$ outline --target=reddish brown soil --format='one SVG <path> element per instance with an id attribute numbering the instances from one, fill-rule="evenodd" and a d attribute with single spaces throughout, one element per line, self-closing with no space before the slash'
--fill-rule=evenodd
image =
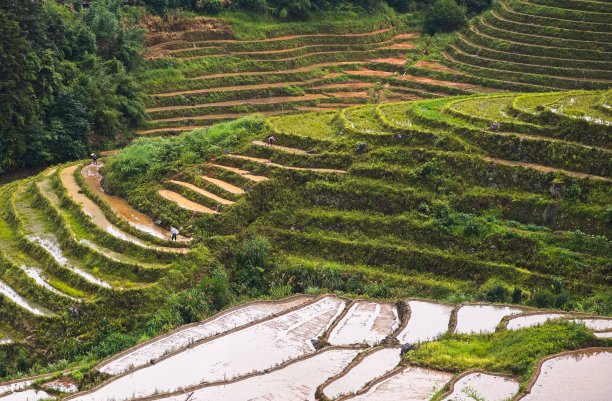
<path id="1" fill-rule="evenodd" d="M 277 88 L 289 85 L 301 85 L 313 83 L 322 80 L 319 78 L 309 79 L 311 80 L 301 81 L 286 82 L 272 83 L 267 83 L 248 85 L 244 85 L 223 87 L 200 89 L 184 91 L 170 92 L 150 95 L 153 97 L 168 97 L 184 95 L 218 92 L 227 92 L 245 90 L 252 90 L 270 88 Z"/>
<path id="2" fill-rule="evenodd" d="M 189 78 L 187 79 L 194 80 L 206 79 L 215 78 L 219 78 L 248 75 L 246 76 L 260 75 L 264 76 L 267 75 L 271 75 L 286 74 L 304 72 L 312 70 L 318 68 L 322 68 L 332 66 L 351 65 L 355 65 L 360 63 L 351 61 L 349 62 L 330 62 L 314 64 L 306 66 L 293 69 L 282 70 L 278 71 L 265 71 L 257 72 L 259 71 L 243 72 L 233 72 L 212 74 Z"/>
<path id="3" fill-rule="evenodd" d="M 151 113 L 152 112 L 172 110 L 181 110 L 197 108 L 202 108 L 218 106 L 233 106 L 245 104 L 269 104 L 290 102 L 319 99 L 326 96 L 319 94 L 306 94 L 302 96 L 273 97 L 265 98 L 258 98 L 248 99 L 201 104 L 189 106 L 169 106 L 147 109 L 147 112 Z"/>
<path id="4" fill-rule="evenodd" d="M 400 43 L 396 43 L 389 46 L 383 47 L 386 49 L 396 49 L 407 50 L 414 49 L 415 47 L 415 45 L 411 43 L 402 42 Z"/>
<path id="5" fill-rule="evenodd" d="M 369 60 L 369 62 L 376 63 L 383 63 L 402 66 L 406 64 L 406 59 L 400 58 L 378 58 L 380 59 L 375 59 Z"/>
<path id="6" fill-rule="evenodd" d="M 426 77 L 417 76 L 409 75 L 403 75 L 400 77 L 398 77 L 399 80 L 406 81 L 416 82 L 435 85 L 460 88 L 469 89 L 473 88 L 476 86 L 469 84 L 456 82 L 444 81 L 433 79 Z"/>
<path id="7" fill-rule="evenodd" d="M 447 66 L 446 66 L 436 62 L 429 61 L 423 60 L 419 60 L 415 65 L 416 67 L 433 70 L 438 71 L 457 73 L 459 72 Z"/>
<path id="8" fill-rule="evenodd" d="M 379 76 L 384 77 L 393 75 L 394 73 L 386 71 L 381 71 L 369 70 L 365 69 L 363 70 L 357 70 L 345 71 L 346 74 L 354 75 L 371 76 Z"/>

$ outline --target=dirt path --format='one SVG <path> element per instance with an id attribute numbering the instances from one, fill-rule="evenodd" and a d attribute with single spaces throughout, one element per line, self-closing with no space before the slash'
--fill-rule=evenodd
<path id="1" fill-rule="evenodd" d="M 165 118 L 159 119 L 155 119 L 149 120 L 149 123 L 178 122 L 176 121 L 203 120 L 214 120 L 233 119 L 237 119 L 243 117 L 252 115 L 254 113 L 238 113 L 216 114 L 204 115 L 200 116 L 182 117 Z M 270 116 L 284 114 L 288 111 L 279 110 L 277 111 L 261 111 L 256 114 L 261 114 L 265 116 Z"/>
<path id="2" fill-rule="evenodd" d="M 326 97 L 321 94 L 306 94 L 301 96 L 290 96 L 278 97 L 258 98 L 246 99 L 229 101 L 191 105 L 185 106 L 167 106 L 147 109 L 148 114 L 149 113 L 161 111 L 180 110 L 203 108 L 212 107 L 234 106 L 246 104 L 268 104 L 285 103 L 310 100 L 316 100 Z"/>
<path id="3" fill-rule="evenodd" d="M 241 195 L 245 193 L 245 191 L 241 188 L 226 182 L 222 180 L 211 177 L 202 174 L 201 178 L 206 181 L 230 193 L 237 195 Z"/>
<path id="4" fill-rule="evenodd" d="M 376 59 L 368 60 L 368 62 L 373 63 L 382 63 L 394 65 L 402 66 L 406 64 L 406 59 L 402 58 L 380 58 Z"/>
<path id="5" fill-rule="evenodd" d="M 549 142 L 554 142 L 563 144 L 569 146 L 581 146 L 590 150 L 594 150 L 607 153 L 608 157 L 612 157 L 612 150 L 600 147 L 589 145 L 584 144 L 576 141 L 570 141 L 559 139 L 543 136 L 533 135 L 515 132 L 488 132 L 495 135 L 508 136 L 514 136 L 527 139 L 534 140 Z"/>
<path id="6" fill-rule="evenodd" d="M 513 161 L 502 159 L 485 156 L 481 156 L 480 159 L 490 162 L 510 166 L 517 166 L 534 169 L 540 171 L 548 173 L 551 172 L 561 173 L 570 176 L 583 179 L 589 178 L 590 179 L 601 180 L 605 181 L 612 182 L 612 179 L 595 175 L 590 174 L 571 171 L 545 166 L 540 165 L 533 163 Z"/>
<path id="7" fill-rule="evenodd" d="M 270 148 L 280 150 L 287 153 L 294 154 L 305 155 L 310 154 L 306 151 L 301 149 L 293 148 L 277 145 L 269 145 L 266 143 L 262 141 L 254 140 L 256 141 L 252 141 L 252 144 L 259 146 L 269 147 Z"/>
<path id="8" fill-rule="evenodd" d="M 411 43 L 403 42 L 399 43 L 395 43 L 389 46 L 382 47 L 382 49 L 391 49 L 408 50 L 415 49 L 415 45 Z"/>
<path id="9" fill-rule="evenodd" d="M 448 87 L 452 87 L 464 89 L 472 89 L 477 87 L 477 85 L 470 84 L 457 82 L 445 81 L 438 80 L 426 77 L 417 76 L 405 74 L 397 78 L 398 80 L 403 81 L 415 82 L 419 83 L 435 85 Z"/>
<path id="10" fill-rule="evenodd" d="M 91 165 L 86 166 L 80 171 L 91 191 L 111 207 L 114 213 L 126 221 L 132 226 L 143 232 L 161 239 L 167 239 L 171 236 L 169 231 L 155 224 L 151 218 L 135 209 L 124 199 L 117 196 L 108 195 L 101 186 L 102 176 L 99 172 L 99 168 L 103 165 L 100 162 L 97 166 Z M 177 242 L 187 242 L 192 240 L 181 235 Z"/>
<path id="11" fill-rule="evenodd" d="M 74 172 L 81 166 L 77 165 L 73 165 L 64 169 L 60 173 L 60 178 L 62 185 L 66 190 L 69 197 L 77 204 L 81 206 L 83 213 L 90 217 L 95 224 L 103 230 L 122 240 L 130 242 L 145 248 L 154 249 L 171 253 L 185 253 L 189 250 L 186 248 L 175 248 L 151 246 L 133 235 L 126 233 L 114 225 L 108 220 L 99 206 L 88 197 L 82 193 L 80 188 L 74 177 Z M 187 240 L 183 239 L 184 243 Z"/>
<path id="12" fill-rule="evenodd" d="M 172 183 L 189 189 L 197 193 L 214 201 L 223 205 L 231 205 L 235 203 L 234 201 L 228 200 L 216 195 L 197 186 L 190 183 L 174 180 L 168 180 Z"/>
<path id="13" fill-rule="evenodd" d="M 192 201 L 175 192 L 169 190 L 161 189 L 157 193 L 163 198 L 170 201 L 175 203 L 182 208 L 193 212 L 209 214 L 218 214 L 218 212 L 207 207 Z"/>
<path id="14" fill-rule="evenodd" d="M 329 173 L 346 174 L 345 170 L 334 169 L 320 168 L 314 168 L 294 167 L 282 165 L 275 163 L 268 159 L 258 158 L 248 156 L 236 155 L 227 155 L 228 157 L 238 159 L 249 161 L 273 167 L 289 170 L 305 171 L 309 171 L 323 173 Z"/>
<path id="15" fill-rule="evenodd" d="M 210 164 L 213 166 L 224 170 L 229 171 L 242 176 L 243 177 L 251 181 L 256 182 L 261 182 L 266 181 L 269 179 L 267 177 L 263 176 L 253 175 L 251 172 L 237 168 L 223 165 L 215 164 Z"/>
<path id="16" fill-rule="evenodd" d="M 436 62 L 428 61 L 424 60 L 420 60 L 413 66 L 420 68 L 422 68 L 437 71 L 456 73 L 460 73 L 460 72 L 449 67 Z"/>
<path id="17" fill-rule="evenodd" d="M 323 94 L 329 98 L 338 98 L 342 99 L 351 98 L 367 98 L 369 93 L 365 92 L 328 92 Z"/>
<path id="18" fill-rule="evenodd" d="M 319 90 L 332 89 L 368 89 L 374 86 L 374 83 L 368 82 L 351 82 L 347 83 L 327 84 L 316 86 L 311 87 L 311 89 Z"/>

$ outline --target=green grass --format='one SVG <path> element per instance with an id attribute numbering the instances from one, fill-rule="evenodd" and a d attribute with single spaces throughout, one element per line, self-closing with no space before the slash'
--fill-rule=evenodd
<path id="1" fill-rule="evenodd" d="M 523 384 L 534 374 L 538 361 L 545 357 L 565 351 L 605 344 L 605 341 L 599 341 L 585 328 L 574 323 L 554 321 L 536 327 L 512 331 L 499 331 L 491 334 L 469 335 L 447 334 L 437 341 L 420 345 L 415 351 L 407 352 L 403 361 L 443 370 L 455 372 L 461 372 L 471 369 L 481 369 L 489 372 L 504 373 L 519 377 Z"/>

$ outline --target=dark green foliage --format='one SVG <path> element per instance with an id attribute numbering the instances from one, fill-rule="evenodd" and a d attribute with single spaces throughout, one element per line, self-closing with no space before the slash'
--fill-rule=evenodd
<path id="1" fill-rule="evenodd" d="M 522 291 L 519 287 L 515 287 L 512 293 L 512 303 L 517 304 L 521 303 L 522 299 Z"/>
<path id="2" fill-rule="evenodd" d="M 256 291 L 263 291 L 267 285 L 267 274 L 270 267 L 269 256 L 271 249 L 271 243 L 267 238 L 260 236 L 255 237 L 245 240 L 237 250 L 234 263 L 234 273 L 236 277 L 235 281 L 244 287 L 247 292 Z"/>
<path id="3" fill-rule="evenodd" d="M 424 22 L 424 29 L 426 33 L 433 34 L 439 32 L 451 32 L 465 25 L 467 20 L 466 19 L 465 9 L 457 4 L 454 0 L 437 0 L 425 11 Z"/>
<path id="4" fill-rule="evenodd" d="M 509 293 L 506 287 L 501 284 L 496 284 L 487 291 L 485 295 L 485 299 L 490 302 L 497 302 L 502 303 L 507 302 L 509 297 Z"/>
<path id="5" fill-rule="evenodd" d="M 84 157 L 92 147 L 99 148 L 142 121 L 145 113 L 140 90 L 128 73 L 137 66 L 140 59 L 142 33 L 139 29 L 130 27 L 122 15 L 123 2 L 119 0 L 98 0 L 86 11 L 74 12 L 49 0 L 5 1 L 0 7 L 0 129 L 0 173 L 23 166 L 33 166 Z"/>

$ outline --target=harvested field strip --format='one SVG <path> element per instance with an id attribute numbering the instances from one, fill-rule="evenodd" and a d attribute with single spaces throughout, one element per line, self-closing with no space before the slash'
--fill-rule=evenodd
<path id="1" fill-rule="evenodd" d="M 548 173 L 551 172 L 559 173 L 565 175 L 582 179 L 591 179 L 608 181 L 612 181 L 610 178 L 589 174 L 561 169 L 527 162 L 514 161 L 492 157 L 486 156 L 478 156 L 483 160 L 493 163 L 511 166 L 528 168 Z"/>
<path id="2" fill-rule="evenodd" d="M 167 106 L 147 109 L 148 114 L 161 111 L 193 109 L 218 106 L 237 106 L 247 104 L 271 104 L 295 102 L 307 100 L 316 100 L 326 97 L 321 94 L 306 94 L 301 96 L 294 96 L 274 97 L 262 98 L 246 99 L 221 102 L 207 103 L 185 106 Z"/>
<path id="3" fill-rule="evenodd" d="M 361 301 L 355 301 L 350 307 L 347 313 L 332 330 L 328 340 L 331 345 L 346 345 L 367 344 L 371 346 L 378 343 L 391 334 L 399 327 L 399 319 L 397 311 L 394 305 L 385 303 L 380 303 Z"/>
<path id="4" fill-rule="evenodd" d="M 189 347 L 195 343 L 231 330 L 247 326 L 253 323 L 296 308 L 314 300 L 308 296 L 296 296 L 280 301 L 257 301 L 226 310 L 204 321 L 181 327 L 174 331 L 128 350 L 98 365 L 96 370 L 113 375 L 117 375 L 133 369 L 147 365 L 151 361 L 173 352 Z"/>
<path id="5" fill-rule="evenodd" d="M 317 63 L 297 68 L 291 69 L 268 71 L 259 71 L 237 72 L 233 72 L 210 74 L 186 78 L 190 80 L 202 80 L 216 78 L 223 78 L 248 75 L 251 76 L 256 75 L 260 75 L 264 76 L 267 75 L 288 74 L 304 72 L 319 68 L 341 66 L 349 65 L 356 66 L 362 62 L 344 61 L 346 62 L 333 62 Z"/>
<path id="6" fill-rule="evenodd" d="M 109 221 L 100 207 L 88 197 L 82 193 L 74 177 L 74 172 L 81 167 L 77 164 L 63 169 L 60 173 L 60 179 L 63 186 L 66 190 L 69 197 L 78 205 L 82 208 L 83 213 L 89 217 L 93 222 L 104 231 L 121 240 L 130 242 L 141 247 L 159 250 L 163 252 L 178 253 L 186 253 L 188 249 L 161 247 L 149 245 L 140 239 L 124 232 Z"/>
<path id="7" fill-rule="evenodd" d="M 204 128 L 208 125 L 199 125 L 197 126 L 189 126 L 169 127 L 152 129 L 146 130 L 142 130 L 136 131 L 136 134 L 142 136 L 153 135 L 163 133 L 175 133 L 187 131 L 191 131 L 197 129 Z"/>
<path id="8" fill-rule="evenodd" d="M 204 175 L 199 177 L 200 178 L 230 193 L 237 195 L 242 195 L 246 192 L 241 188 L 236 186 L 219 179 Z"/>
<path id="9" fill-rule="evenodd" d="M 226 166 L 217 164 L 211 164 L 216 168 L 217 168 L 232 172 L 241 176 L 251 181 L 256 182 L 261 182 L 266 181 L 269 179 L 267 177 L 255 175 L 246 170 L 239 169 L 234 167 Z"/>
<path id="10" fill-rule="evenodd" d="M 402 66 L 406 64 L 406 59 L 402 58 L 394 58 L 388 57 L 390 58 L 380 58 L 368 60 L 368 62 L 373 63 L 389 64 L 397 66 Z"/>
<path id="11" fill-rule="evenodd" d="M 210 214 L 218 214 L 218 212 L 198 203 L 194 202 L 175 192 L 169 190 L 163 189 L 157 191 L 158 195 L 165 199 L 174 203 L 181 208 L 192 212 Z"/>
<path id="12" fill-rule="evenodd" d="M 173 180 L 168 181 L 172 183 L 186 188 L 199 194 L 223 205 L 231 205 L 235 203 L 235 202 L 223 198 L 203 189 L 192 184 L 191 183 Z"/>
<path id="13" fill-rule="evenodd" d="M 169 122 L 177 122 L 197 120 L 215 120 L 236 119 L 251 115 L 253 113 L 229 113 L 227 114 L 208 114 L 200 116 L 180 117 L 165 118 L 159 119 L 155 119 L 149 120 L 149 123 L 153 124 Z M 282 111 L 265 111 L 258 113 L 267 116 L 271 116 L 285 113 Z"/>
<path id="14" fill-rule="evenodd" d="M 272 149 L 279 150 L 287 153 L 294 154 L 303 155 L 310 154 L 310 153 L 304 150 L 277 145 L 270 145 L 262 141 L 254 140 L 256 141 L 252 141 L 252 144 L 259 146 L 263 146 L 268 147 Z"/>
<path id="15" fill-rule="evenodd" d="M 99 171 L 101 164 L 96 165 L 88 165 L 81 169 L 81 173 L 84 178 L 86 183 L 91 191 L 104 202 L 108 205 L 115 214 L 127 222 L 131 226 L 144 233 L 160 239 L 166 240 L 171 236 L 169 231 L 155 224 L 150 217 L 134 209 L 125 199 L 115 196 L 107 194 L 102 187 L 101 183 L 103 178 Z M 181 236 L 178 242 L 188 242 L 190 239 Z"/>
<path id="16" fill-rule="evenodd" d="M 275 163 L 268 159 L 258 158 L 240 155 L 233 155 L 231 154 L 226 157 L 233 158 L 243 160 L 260 164 L 263 164 L 267 166 L 284 169 L 291 170 L 304 171 L 308 171 L 322 173 L 329 173 L 346 174 L 346 170 L 319 168 L 293 167 L 282 165 Z"/>
<path id="17" fill-rule="evenodd" d="M 442 64 L 435 62 L 423 60 L 419 60 L 418 62 L 414 64 L 415 67 L 427 69 L 437 71 L 447 72 L 459 74 L 460 72 Z"/>
<path id="18" fill-rule="evenodd" d="M 451 87 L 469 90 L 473 89 L 477 87 L 477 85 L 470 84 L 458 82 L 444 81 L 434 79 L 430 78 L 412 75 L 404 74 L 396 78 L 399 81 L 405 81 L 421 83 L 443 87 Z"/>

